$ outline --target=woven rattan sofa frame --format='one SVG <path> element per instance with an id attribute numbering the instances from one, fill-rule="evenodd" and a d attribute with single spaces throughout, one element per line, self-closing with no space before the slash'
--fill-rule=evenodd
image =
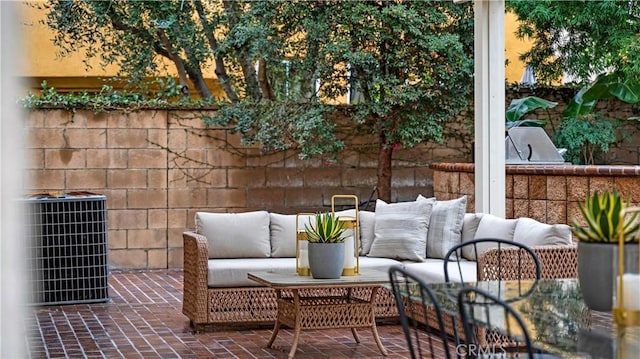
<path id="1" fill-rule="evenodd" d="M 225 326 L 270 324 L 274 323 L 277 311 L 276 292 L 268 287 L 253 287 L 213 288 L 207 286 L 208 258 L 207 239 L 202 235 L 189 231 L 183 233 L 184 258 L 183 312 L 189 319 L 191 324 L 196 331 L 201 331 L 212 325 L 221 325 Z M 542 278 L 565 278 L 577 276 L 577 251 L 575 246 L 546 246 L 533 248 L 542 263 Z M 383 288 L 378 293 L 376 300 L 376 318 L 382 320 L 399 318 L 393 294 L 390 290 Z M 496 258 L 492 251 L 488 251 L 477 260 L 478 266 L 479 280 L 485 279 L 481 273 L 488 273 Z M 505 261 L 505 251 L 503 247 L 501 260 Z M 451 325 L 448 330 L 453 330 Z"/>
<path id="2" fill-rule="evenodd" d="M 574 244 L 561 246 L 557 245 L 531 247 L 539 259 L 541 266 L 541 279 L 573 278 L 577 277 L 577 246 Z M 505 263 L 519 263 L 519 256 L 517 248 L 503 248 L 489 250 L 479 257 L 477 261 L 477 275 L 479 281 L 488 280 L 496 280 L 498 274 L 495 269 L 501 262 L 503 267 Z M 460 338 L 460 335 L 464 333 L 463 325 L 459 318 L 454 318 L 447 314 L 444 318 L 444 323 L 445 331 L 453 338 Z M 428 321 L 433 322 L 436 318 L 435 310 L 427 312 Z M 529 268 L 522 268 L 522 273 L 534 273 L 533 269 Z M 503 279 L 511 279 L 504 277 L 506 270 L 501 273 Z M 418 320 L 423 317 L 423 313 L 419 313 Z M 515 276 L 515 269 L 513 273 Z"/>
<path id="3" fill-rule="evenodd" d="M 183 300 L 183 312 L 190 320 L 191 324 L 196 331 L 202 331 L 210 325 L 221 325 L 230 326 L 254 324 L 274 324 L 277 312 L 277 299 L 275 290 L 265 287 L 253 287 L 213 288 L 207 286 L 208 259 L 207 238 L 194 232 L 184 232 L 183 236 L 184 244 L 184 277 Z M 377 293 L 376 302 L 376 318 L 381 320 L 398 317 L 392 292 L 382 287 Z M 352 295 L 359 296 L 357 290 Z M 363 298 L 367 293 L 362 293 Z"/>

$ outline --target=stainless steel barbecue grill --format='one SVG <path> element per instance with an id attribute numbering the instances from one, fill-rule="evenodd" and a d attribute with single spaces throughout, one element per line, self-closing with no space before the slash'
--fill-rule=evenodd
<path id="1" fill-rule="evenodd" d="M 557 149 L 543 129 L 539 127 L 515 127 L 508 130 L 505 138 L 506 164 L 564 164 L 563 154 L 567 151 L 564 149 Z"/>

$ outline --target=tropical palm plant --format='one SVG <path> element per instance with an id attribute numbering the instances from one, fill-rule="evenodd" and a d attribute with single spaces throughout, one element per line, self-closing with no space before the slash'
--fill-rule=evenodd
<path id="1" fill-rule="evenodd" d="M 505 113 L 506 119 L 506 124 L 507 129 L 514 127 L 525 126 L 531 126 L 544 127 L 546 120 L 523 118 L 528 114 L 538 109 L 542 109 L 547 110 L 548 116 L 548 109 L 555 107 L 557 103 L 533 96 L 528 96 L 526 97 L 512 100 Z"/>

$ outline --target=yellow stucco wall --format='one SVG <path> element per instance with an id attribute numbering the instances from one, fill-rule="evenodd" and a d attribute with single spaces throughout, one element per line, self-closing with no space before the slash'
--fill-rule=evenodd
<path id="1" fill-rule="evenodd" d="M 515 82 L 519 82 L 525 69 L 525 64 L 518 59 L 520 55 L 531 47 L 532 43 L 530 40 L 520 40 L 514 35 L 518 25 L 516 16 L 510 12 L 505 15 L 505 57 L 509 64 L 505 68 L 505 77 L 509 83 Z"/>
<path id="2" fill-rule="evenodd" d="M 117 72 L 117 67 L 109 66 L 103 69 L 96 58 L 91 62 L 92 68 L 86 69 L 83 62 L 83 58 L 79 53 L 64 57 L 59 57 L 57 48 L 52 43 L 53 34 L 46 25 L 40 22 L 45 18 L 45 12 L 25 3 L 21 5 L 22 17 L 22 32 L 20 36 L 24 39 L 25 49 L 25 58 L 24 65 L 18 75 L 25 77 L 33 88 L 39 88 L 40 81 L 47 79 L 50 85 L 62 90 L 70 91 L 85 88 L 99 88 L 101 83 L 97 78 L 114 76 Z M 513 34 L 516 28 L 515 15 L 507 14 L 505 20 L 505 31 L 506 35 L 505 54 L 509 64 L 505 69 L 506 78 L 508 82 L 519 82 L 525 67 L 518 57 L 530 44 L 517 39 Z"/>
<path id="3" fill-rule="evenodd" d="M 44 11 L 31 7 L 27 3 L 23 3 L 21 7 L 23 22 L 23 31 L 22 35 L 25 43 L 25 55 L 27 60 L 25 64 L 23 76 L 41 77 L 46 76 L 54 76 L 58 77 L 73 76 L 113 76 L 117 71 L 117 67 L 111 65 L 105 69 L 101 68 L 97 59 L 91 62 L 93 68 L 85 72 L 82 55 L 76 54 L 62 58 L 57 55 L 58 49 L 52 44 L 53 33 L 45 24 L 41 23 L 45 16 Z"/>

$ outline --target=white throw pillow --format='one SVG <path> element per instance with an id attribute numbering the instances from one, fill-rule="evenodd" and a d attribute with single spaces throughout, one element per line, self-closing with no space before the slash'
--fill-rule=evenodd
<path id="1" fill-rule="evenodd" d="M 483 214 L 474 237 L 474 239 L 489 238 L 495 238 L 513 241 L 515 228 L 518 219 L 506 219 L 490 214 Z M 473 246 L 467 246 L 463 248 L 462 256 L 470 260 L 476 260 L 476 255 Z M 496 247 L 490 244 L 481 244 L 477 246 L 478 254 L 482 254 L 489 249 Z"/>
<path id="2" fill-rule="evenodd" d="M 271 257 L 296 257 L 296 217 L 298 217 L 299 222 L 298 229 L 304 230 L 304 226 L 312 215 L 287 215 L 274 213 L 270 213 L 270 230 L 271 252 Z"/>
<path id="3" fill-rule="evenodd" d="M 368 257 L 381 257 L 405 260 L 424 261 L 426 254 L 426 240 L 431 212 L 435 199 L 426 199 L 422 198 L 412 202 L 405 202 L 389 204 L 381 200 L 377 200 L 375 214 L 375 228 L 374 239 Z"/>
<path id="4" fill-rule="evenodd" d="M 372 244 L 374 240 L 375 232 L 375 213 L 370 211 L 365 211 L 361 210 L 363 211 L 359 211 L 360 231 L 361 250 L 360 254 L 364 256 L 368 255 L 370 251 Z"/>
<path id="5" fill-rule="evenodd" d="M 539 222 L 531 218 L 523 217 L 517 220 L 513 237 L 515 241 L 530 247 L 541 245 L 568 245 L 572 243 L 571 226 L 564 224 L 554 224 L 552 225 Z"/>
<path id="6" fill-rule="evenodd" d="M 207 238 L 209 258 L 249 258 L 270 257 L 271 253 L 270 235 L 269 222 L 270 222 L 269 213 L 265 211 L 253 211 L 255 212 L 235 213 L 217 213 L 197 212 L 195 216 L 196 228 L 196 232 L 203 235 Z"/>
<path id="7" fill-rule="evenodd" d="M 483 213 L 465 213 L 463 221 L 462 234 L 461 242 L 468 241 L 474 239 L 476 231 L 477 231 L 480 221 L 482 217 Z"/>
<path id="8" fill-rule="evenodd" d="M 436 201 L 432 211 L 428 231 L 426 256 L 432 258 L 443 258 L 450 249 L 461 242 L 462 230 L 467 204 L 467 197 L 463 196 L 457 199 L 442 201 Z"/>

